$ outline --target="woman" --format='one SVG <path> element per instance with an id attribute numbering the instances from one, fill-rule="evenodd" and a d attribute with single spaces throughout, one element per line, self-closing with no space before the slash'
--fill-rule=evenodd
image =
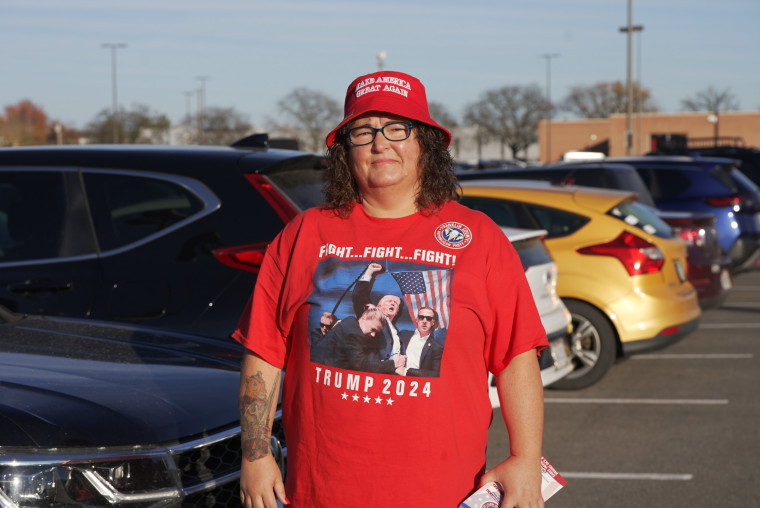
<path id="1" fill-rule="evenodd" d="M 241 375 L 240 404 L 244 460 L 241 475 L 241 493 L 245 507 L 275 507 L 275 498 L 295 506 L 452 507 L 485 482 L 498 481 L 506 491 L 503 507 L 542 507 L 540 466 L 544 400 L 536 353 L 548 344 L 518 257 L 500 229 L 489 218 L 456 203 L 458 189 L 448 148 L 452 136 L 429 116 L 424 86 L 416 78 L 399 72 L 382 71 L 357 78 L 347 89 L 344 120 L 328 135 L 327 206 L 304 212 L 291 222 L 269 247 L 251 302 L 234 336 L 247 348 Z M 308 343 L 309 321 L 335 305 L 332 296 L 340 291 L 341 273 L 356 273 L 356 265 L 371 262 L 386 265 L 385 282 L 405 298 L 410 316 L 397 326 L 412 329 L 418 307 L 433 307 L 446 329 L 439 378 L 405 377 L 355 372 L 310 361 Z M 509 432 L 510 457 L 485 473 L 485 451 L 492 411 L 487 392 L 487 371 L 496 374 L 504 418 Z M 268 447 L 281 370 L 286 367 L 282 403 L 288 451 L 287 486 L 283 482 Z"/>

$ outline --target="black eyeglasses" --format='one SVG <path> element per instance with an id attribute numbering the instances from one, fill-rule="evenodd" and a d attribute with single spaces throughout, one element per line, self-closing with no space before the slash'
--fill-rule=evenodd
<path id="1" fill-rule="evenodd" d="M 419 315 L 418 313 L 417 318 L 419 320 L 424 320 L 429 321 L 431 322 L 435 320 L 435 317 L 433 316 Z"/>
<path id="2" fill-rule="evenodd" d="M 367 145 L 373 142 L 378 132 L 382 132 L 383 136 L 390 141 L 403 141 L 410 137 L 413 126 L 413 122 L 391 122 L 380 128 L 375 128 L 368 126 L 361 126 L 350 129 L 347 134 L 350 143 L 355 146 L 362 146 Z"/>
<path id="3" fill-rule="evenodd" d="M 332 324 L 330 324 L 320 323 L 320 327 L 331 328 L 332 326 Z"/>

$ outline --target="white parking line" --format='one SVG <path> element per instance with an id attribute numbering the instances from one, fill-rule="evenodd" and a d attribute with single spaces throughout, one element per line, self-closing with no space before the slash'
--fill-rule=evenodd
<path id="1" fill-rule="evenodd" d="M 615 480 L 646 480 L 669 481 L 689 481 L 693 479 L 693 474 L 671 474 L 649 473 L 612 473 L 590 472 L 567 472 L 561 471 L 560 473 L 563 478 L 570 479 L 592 479 Z"/>
<path id="2" fill-rule="evenodd" d="M 726 354 L 639 354 L 630 356 L 630 359 L 635 360 L 655 360 L 686 359 L 750 359 L 754 358 L 754 354 L 743 354 L 739 353 L 735 354 L 728 353 Z"/>
<path id="3" fill-rule="evenodd" d="M 627 399 L 605 398 L 545 398 L 543 402 L 549 403 L 584 404 L 644 404 L 667 405 L 725 405 L 729 403 L 728 399 Z"/>
<path id="4" fill-rule="evenodd" d="M 734 329 L 743 328 L 760 328 L 760 323 L 700 323 L 699 326 L 700 329 L 723 329 L 736 328 Z"/>

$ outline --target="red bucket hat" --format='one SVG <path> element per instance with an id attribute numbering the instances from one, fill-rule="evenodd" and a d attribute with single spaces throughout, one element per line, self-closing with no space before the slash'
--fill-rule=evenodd
<path id="1" fill-rule="evenodd" d="M 405 73 L 389 71 L 382 71 L 357 77 L 348 87 L 345 100 L 344 111 L 344 118 L 339 125 L 328 134 L 326 141 L 328 148 L 334 143 L 336 134 L 339 129 L 356 117 L 370 111 L 384 112 L 401 116 L 427 124 L 442 130 L 447 135 L 447 146 L 451 142 L 451 134 L 432 119 L 429 113 L 425 89 L 421 82 L 416 78 Z"/>

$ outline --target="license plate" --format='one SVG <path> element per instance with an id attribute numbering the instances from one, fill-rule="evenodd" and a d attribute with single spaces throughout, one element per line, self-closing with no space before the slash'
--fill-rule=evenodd
<path id="1" fill-rule="evenodd" d="M 560 338 L 550 342 L 550 352 L 554 362 L 555 369 L 562 369 L 570 363 L 570 352 L 566 341 Z"/>
<path id="2" fill-rule="evenodd" d="M 687 281 L 686 272 L 681 261 L 682 260 L 676 259 L 675 261 L 675 265 L 677 273 L 679 279 L 682 283 L 686 281 L 686 279 Z"/>

